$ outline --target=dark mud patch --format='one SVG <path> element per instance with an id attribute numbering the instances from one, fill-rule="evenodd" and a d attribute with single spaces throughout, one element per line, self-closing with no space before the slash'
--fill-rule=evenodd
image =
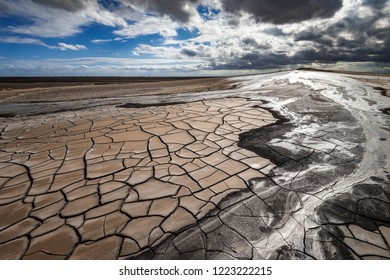
<path id="1" fill-rule="evenodd" d="M 324 252 L 338 252 L 338 254 L 329 256 L 329 259 L 359 259 L 364 258 L 347 245 L 346 234 L 339 230 L 341 226 L 347 227 L 356 226 L 373 233 L 371 235 L 380 234 L 380 226 L 390 227 L 390 179 L 385 177 L 381 178 L 373 176 L 364 182 L 355 185 L 347 192 L 339 194 L 329 199 L 318 206 L 315 210 L 316 223 L 322 226 L 316 230 L 322 233 L 317 235 L 315 240 L 307 237 L 305 245 L 309 252 L 313 250 L 313 244 L 316 243 L 321 245 L 319 249 Z M 378 255 L 372 254 L 379 258 L 387 258 L 382 255 Z"/>
<path id="2" fill-rule="evenodd" d="M 201 98 L 192 100 L 184 101 L 186 100 L 174 101 L 169 101 L 165 102 L 163 101 L 159 102 L 147 103 L 127 103 L 120 105 L 116 106 L 119 108 L 144 108 L 162 106 L 170 106 L 187 104 L 199 102 L 210 101 L 219 100 L 223 100 L 224 98 L 225 97 L 216 97 L 214 98 Z M 283 119 L 284 117 L 277 112 L 275 111 L 270 110 L 269 108 L 265 108 L 260 105 L 254 105 L 253 108 L 259 108 L 264 109 L 272 113 L 275 118 L 279 118 L 284 121 L 288 121 L 287 119 Z M 237 95 L 233 96 L 230 96 L 225 98 L 231 99 L 235 98 L 238 99 L 244 99 L 248 101 L 253 101 L 253 99 L 249 98 L 245 98 L 241 96 Z M 270 102 L 265 100 L 260 100 L 262 104 L 267 104 Z M 167 96 L 165 97 L 169 97 L 171 96 Z"/>
<path id="3" fill-rule="evenodd" d="M 122 105 L 116 106 L 119 108 L 143 108 L 161 106 L 169 106 L 186 104 L 189 102 L 168 102 L 166 103 L 151 103 L 147 104 L 139 103 L 127 103 Z"/>
<path id="4" fill-rule="evenodd" d="M 374 89 L 379 91 L 382 96 L 390 97 L 389 96 L 388 94 L 387 96 L 387 90 L 382 87 L 373 87 Z"/>
<path id="5" fill-rule="evenodd" d="M 0 113 L 0 118 L 9 118 L 14 117 L 17 115 L 10 113 Z"/>
<path id="6" fill-rule="evenodd" d="M 387 115 L 390 115 L 390 108 L 383 108 L 385 109 L 381 109 L 381 112 Z"/>
<path id="7" fill-rule="evenodd" d="M 249 150 L 264 158 L 270 159 L 274 164 L 279 165 L 285 164 L 289 159 L 284 156 L 276 150 L 271 148 L 267 143 L 273 139 L 278 138 L 282 138 L 285 133 L 292 130 L 295 126 L 291 123 L 289 119 L 279 113 L 278 111 L 263 107 L 259 105 L 255 105 L 254 107 L 264 109 L 270 112 L 275 119 L 278 120 L 274 123 L 270 124 L 257 129 L 246 132 L 239 135 L 239 141 L 237 145 L 242 148 Z"/>

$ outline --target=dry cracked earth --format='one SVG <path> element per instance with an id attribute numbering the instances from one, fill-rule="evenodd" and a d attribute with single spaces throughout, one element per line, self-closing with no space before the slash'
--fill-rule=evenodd
<path id="1" fill-rule="evenodd" d="M 0 128 L 0 259 L 390 259 L 390 181 L 389 164 L 390 146 L 388 77 L 370 78 L 370 84 L 356 76 L 302 71 L 292 71 L 272 74 L 232 78 L 237 87 L 230 90 L 168 95 L 162 99 L 156 95 L 145 98 L 126 96 L 108 101 L 109 105 L 102 106 L 102 99 L 90 100 L 83 110 L 78 107 L 80 103 L 63 103 L 65 111 L 54 113 L 61 104 L 45 108 L 45 114 L 39 114 L 46 103 L 31 103 L 31 114 L 24 108 L 13 117 L 2 117 Z M 15 104 L 0 104 L 0 109 L 19 108 Z M 158 100 L 160 104 L 154 104 L 149 100 Z"/>

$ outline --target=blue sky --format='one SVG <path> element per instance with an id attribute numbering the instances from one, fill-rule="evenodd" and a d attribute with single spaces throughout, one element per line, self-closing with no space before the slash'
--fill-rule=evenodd
<path id="1" fill-rule="evenodd" d="M 0 0 L 0 76 L 93 75 L 143 76 L 236 75 L 278 69 L 289 69 L 303 66 L 333 69 L 384 72 L 390 72 L 390 1 L 382 0 L 272 0 L 113 0 Z"/>

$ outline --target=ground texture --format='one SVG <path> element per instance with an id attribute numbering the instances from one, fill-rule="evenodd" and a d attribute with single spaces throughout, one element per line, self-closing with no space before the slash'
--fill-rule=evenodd
<path id="1" fill-rule="evenodd" d="M 0 108 L 4 117 L 0 126 L 0 259 L 351 259 L 390 259 L 390 180 L 389 165 L 390 147 L 388 78 L 302 71 L 282 73 L 234 78 L 229 80 L 235 87 L 222 91 L 168 94 L 170 89 L 161 90 L 165 95 L 133 96 L 123 92 L 114 98 L 112 93 L 104 99 L 88 99 L 85 103 L 73 101 L 25 103 L 4 102 Z"/>

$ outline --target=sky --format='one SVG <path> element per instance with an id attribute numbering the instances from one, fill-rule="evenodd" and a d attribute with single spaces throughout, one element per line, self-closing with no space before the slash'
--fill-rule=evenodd
<path id="1" fill-rule="evenodd" d="M 390 72 L 390 0 L 156 0 L 0 0 L 0 76 L 210 76 L 248 74 L 274 70 L 294 69 L 300 67 L 312 67 L 339 70 Z"/>

